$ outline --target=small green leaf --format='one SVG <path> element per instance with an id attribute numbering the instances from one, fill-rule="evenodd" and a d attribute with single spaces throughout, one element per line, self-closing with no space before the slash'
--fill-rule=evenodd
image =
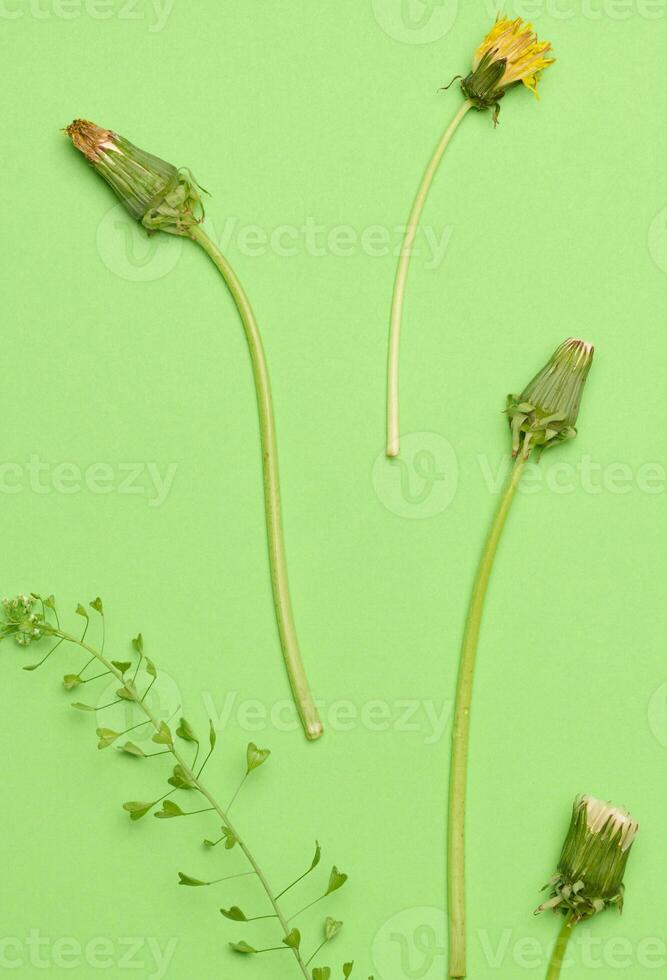
<path id="1" fill-rule="evenodd" d="M 103 605 L 102 600 L 98 595 L 94 600 L 90 602 L 90 607 L 96 611 L 100 614 L 103 614 Z"/>
<path id="2" fill-rule="evenodd" d="M 22 669 L 26 671 L 33 671 L 37 669 L 41 664 L 41 662 L 31 665 L 24 666 Z"/>
<path id="3" fill-rule="evenodd" d="M 203 881 L 192 877 L 185 874 L 181 872 L 178 872 L 179 880 L 179 885 L 192 886 L 205 886 L 209 884 L 209 882 Z"/>
<path id="4" fill-rule="evenodd" d="M 209 737 L 210 747 L 212 751 L 215 747 L 217 739 L 217 734 L 213 724 L 213 720 L 209 719 Z"/>
<path id="5" fill-rule="evenodd" d="M 122 734 L 107 728 L 97 728 L 96 733 L 99 739 L 98 746 L 99 750 L 105 748 L 111 745 Z"/>
<path id="6" fill-rule="evenodd" d="M 66 674 L 63 678 L 63 685 L 68 691 L 73 689 L 82 683 L 80 676 L 75 674 Z"/>
<path id="7" fill-rule="evenodd" d="M 241 942 L 237 943 L 230 943 L 229 945 L 231 949 L 238 953 L 245 954 L 256 954 L 258 951 L 242 940 Z"/>
<path id="8" fill-rule="evenodd" d="M 82 604 L 78 604 L 76 610 L 76 614 L 77 614 L 87 619 L 89 618 L 87 611 Z M 49 603 L 44 603 L 47 604 Z"/>
<path id="9" fill-rule="evenodd" d="M 158 744 L 173 745 L 173 740 L 172 735 L 168 725 L 163 720 L 160 723 L 159 730 L 152 736 L 152 741 Z"/>
<path id="10" fill-rule="evenodd" d="M 237 838 L 233 831 L 223 825 L 222 829 L 222 833 L 225 838 L 225 848 L 230 851 L 238 842 Z"/>
<path id="11" fill-rule="evenodd" d="M 316 840 L 316 849 L 314 857 L 310 867 L 309 872 L 315 869 L 319 864 L 321 860 L 321 848 L 320 844 Z"/>
<path id="12" fill-rule="evenodd" d="M 314 968 L 312 974 L 313 980 L 328 980 L 331 976 L 331 970 L 328 966 L 326 967 L 322 967 Z"/>
<path id="13" fill-rule="evenodd" d="M 155 665 L 151 659 L 146 658 L 145 668 L 150 677 L 157 678 L 157 670 Z"/>
<path id="14" fill-rule="evenodd" d="M 232 921 L 247 922 L 248 920 L 242 910 L 236 906 L 233 906 L 229 909 L 220 909 L 221 914 L 226 918 L 232 920 Z"/>
<path id="15" fill-rule="evenodd" d="M 168 783 L 176 788 L 188 790 L 196 788 L 196 784 L 188 777 L 185 771 L 179 763 L 174 768 L 172 776 L 168 779 Z"/>
<path id="16" fill-rule="evenodd" d="M 339 933 L 343 926 L 343 922 L 335 920 L 328 916 L 325 922 L 325 937 L 327 941 L 331 940 Z"/>
<path id="17" fill-rule="evenodd" d="M 297 928 L 293 928 L 287 936 L 283 938 L 282 943 L 292 949 L 298 950 L 301 942 L 301 936 L 299 931 Z"/>
<path id="18" fill-rule="evenodd" d="M 131 663 L 124 661 L 117 661 L 113 660 L 111 662 L 113 666 L 123 674 L 131 667 Z"/>
<path id="19" fill-rule="evenodd" d="M 143 638 L 141 633 L 136 636 L 138 637 L 132 639 L 132 645 L 136 652 L 143 656 Z"/>
<path id="20" fill-rule="evenodd" d="M 212 848 L 215 847 L 218 842 L 214 842 L 208 839 L 204 839 L 202 844 L 208 848 Z"/>
<path id="21" fill-rule="evenodd" d="M 51 593 L 44 601 L 45 606 L 51 609 L 55 609 L 56 599 L 55 601 L 55 596 Z M 34 597 L 39 598 L 38 595 Z"/>
<path id="22" fill-rule="evenodd" d="M 349 978 L 353 970 L 354 962 L 350 962 L 343 965 L 343 975 L 346 980 Z"/>
<path id="23" fill-rule="evenodd" d="M 146 755 L 141 748 L 134 743 L 129 741 L 120 746 L 119 747 L 119 751 L 133 756 L 142 758 L 146 758 Z"/>
<path id="24" fill-rule="evenodd" d="M 92 706 L 78 702 L 71 703 L 71 707 L 78 710 L 94 712 L 96 708 Z"/>
<path id="25" fill-rule="evenodd" d="M 134 683 L 130 680 L 128 680 L 123 687 L 120 688 L 116 693 L 119 698 L 125 700 L 137 700 L 137 692 Z"/>
<path id="26" fill-rule="evenodd" d="M 248 745 L 247 752 L 247 774 L 248 774 L 262 765 L 268 758 L 270 754 L 270 750 L 266 749 L 260 749 L 252 742 Z"/>
<path id="27" fill-rule="evenodd" d="M 184 717 L 181 717 L 175 734 L 186 741 L 197 743 L 199 741 L 190 725 Z"/>
<path id="28" fill-rule="evenodd" d="M 185 815 L 181 808 L 176 804 L 169 800 L 165 800 L 162 805 L 162 810 L 155 813 L 155 818 L 166 819 L 178 817 Z"/>
<path id="29" fill-rule="evenodd" d="M 342 887 L 348 879 L 348 874 L 340 873 L 335 866 L 332 869 L 327 890 L 325 896 L 329 895 Z"/>
<path id="30" fill-rule="evenodd" d="M 123 809 L 127 811 L 130 815 L 130 819 L 136 821 L 140 819 L 150 811 L 154 805 L 154 802 L 129 801 L 123 804 Z"/>

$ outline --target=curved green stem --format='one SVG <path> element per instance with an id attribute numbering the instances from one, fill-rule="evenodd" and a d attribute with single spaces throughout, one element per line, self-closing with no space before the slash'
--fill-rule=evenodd
<path id="1" fill-rule="evenodd" d="M 287 936 L 290 931 L 287 920 L 284 915 L 273 890 L 253 854 L 236 829 L 229 818 L 228 811 L 223 808 L 190 767 L 184 756 L 179 751 L 175 743 L 171 743 L 167 749 L 182 769 L 186 777 L 211 806 L 207 809 L 214 810 L 236 839 L 253 872 L 259 880 L 265 892 L 283 931 L 283 936 Z M 62 639 L 75 644 L 95 657 L 124 687 L 125 681 L 123 674 L 97 650 L 74 636 L 55 629 L 53 633 Z M 156 731 L 160 731 L 161 723 L 144 699 L 131 699 L 143 713 Z M 290 946 L 302 974 L 307 980 L 311 980 L 299 950 Z"/>
<path id="2" fill-rule="evenodd" d="M 449 978 L 462 978 L 466 976 L 465 887 L 465 817 L 470 713 L 476 656 L 485 597 L 498 545 L 516 489 L 519 483 L 528 457 L 522 453 L 516 459 L 496 512 L 479 564 L 470 602 L 460 657 L 452 737 L 449 791 L 448 843 L 447 847 L 448 865 L 449 971 Z"/>
<path id="3" fill-rule="evenodd" d="M 424 204 L 443 155 L 461 121 L 473 105 L 466 99 L 444 133 L 429 163 L 420 185 L 410 213 L 401 251 L 395 279 L 392 302 L 389 342 L 387 384 L 387 437 L 386 454 L 389 458 L 399 455 L 399 402 L 398 387 L 400 334 L 404 295 L 412 250 Z"/>
<path id="4" fill-rule="evenodd" d="M 282 522 L 276 433 L 269 375 L 259 329 L 250 303 L 240 282 L 225 257 L 200 226 L 196 225 L 190 231 L 191 236 L 204 250 L 222 275 L 237 308 L 243 325 L 250 353 L 257 398 L 261 439 L 265 505 L 269 558 L 275 611 L 283 654 L 293 695 L 307 738 L 313 741 L 322 735 L 323 727 L 312 697 L 300 652 L 290 597 Z"/>
<path id="5" fill-rule="evenodd" d="M 561 969 L 568 943 L 574 927 L 575 921 L 572 916 L 567 916 L 564 920 L 558 937 L 553 950 L 547 973 L 546 980 L 559 980 L 561 973 Z"/>

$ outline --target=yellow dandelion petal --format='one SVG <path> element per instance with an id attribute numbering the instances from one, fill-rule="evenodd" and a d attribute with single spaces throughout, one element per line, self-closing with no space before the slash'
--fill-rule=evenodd
<path id="1" fill-rule="evenodd" d="M 554 62 L 554 58 L 545 56 L 551 49 L 551 42 L 539 40 L 531 25 L 520 18 L 510 19 L 501 13 L 473 56 L 472 73 L 464 80 L 463 88 L 468 97 L 479 108 L 486 108 L 497 104 L 509 87 L 520 82 L 536 94 L 540 73 Z"/>

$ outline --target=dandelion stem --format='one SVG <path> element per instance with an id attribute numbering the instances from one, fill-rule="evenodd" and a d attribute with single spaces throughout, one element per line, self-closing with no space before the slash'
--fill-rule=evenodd
<path id="1" fill-rule="evenodd" d="M 386 454 L 389 458 L 399 455 L 399 398 L 398 389 L 400 334 L 404 296 L 411 254 L 421 215 L 427 196 L 444 153 L 461 121 L 473 105 L 469 100 L 465 100 L 454 118 L 444 133 L 429 163 L 419 188 L 410 213 L 401 251 L 395 279 L 392 303 L 389 342 L 387 386 L 387 439 Z"/>
<path id="2" fill-rule="evenodd" d="M 564 919 L 560 932 L 553 949 L 548 969 L 546 980 L 558 980 L 561 974 L 561 967 L 563 963 L 564 957 L 575 923 L 573 917 L 570 915 Z"/>
<path id="3" fill-rule="evenodd" d="M 237 307 L 244 329 L 250 353 L 257 397 L 261 439 L 265 505 L 270 565 L 275 611 L 284 658 L 294 698 L 307 738 L 313 741 L 322 735 L 323 727 L 311 694 L 300 652 L 290 599 L 282 523 L 276 434 L 269 375 L 260 334 L 252 308 L 240 282 L 225 257 L 198 224 L 190 229 L 191 237 L 204 249 L 221 274 Z"/>
<path id="4" fill-rule="evenodd" d="M 499 541 L 528 457 L 522 451 L 516 459 L 497 509 L 479 564 L 471 597 L 460 657 L 452 737 L 449 791 L 449 809 L 447 850 L 448 860 L 449 970 L 449 978 L 464 978 L 466 974 L 465 891 L 465 816 L 470 712 L 477 647 L 486 593 Z"/>

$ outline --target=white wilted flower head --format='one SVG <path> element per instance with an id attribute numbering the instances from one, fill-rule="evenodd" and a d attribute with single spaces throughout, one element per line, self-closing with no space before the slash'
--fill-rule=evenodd
<path id="1" fill-rule="evenodd" d="M 31 595 L 21 594 L 12 599 L 4 598 L 2 602 L 4 621 L 0 621 L 0 638 L 14 637 L 15 641 L 22 646 L 28 646 L 31 642 L 41 639 L 43 635 L 43 613 L 34 611 L 35 598 Z"/>
<path id="2" fill-rule="evenodd" d="M 640 826 L 626 809 L 587 795 L 582 795 L 575 798 L 571 821 L 556 872 L 546 887 L 551 889 L 550 898 L 537 909 L 538 913 L 550 908 L 572 916 L 575 921 L 588 918 L 614 904 L 621 910 L 623 905 L 624 889 L 623 879 L 630 851 Z"/>
<path id="3" fill-rule="evenodd" d="M 521 449 L 526 457 L 534 447 L 542 449 L 576 437 L 577 431 L 575 427 L 579 412 L 583 390 L 593 361 L 594 349 L 592 344 L 578 338 L 569 338 L 559 346 L 545 365 L 519 395 L 508 395 L 506 413 L 509 419 L 512 436 L 512 454 L 516 457 Z"/>

